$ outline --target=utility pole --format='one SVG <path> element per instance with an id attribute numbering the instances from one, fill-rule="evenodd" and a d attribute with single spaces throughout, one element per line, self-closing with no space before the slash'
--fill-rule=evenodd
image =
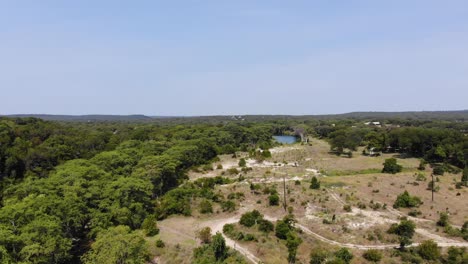
<path id="1" fill-rule="evenodd" d="M 283 181 L 284 197 L 284 210 L 287 211 L 287 207 L 286 192 L 286 187 L 285 178 L 285 174 L 283 174 Z"/>
<path id="2" fill-rule="evenodd" d="M 435 187 L 434 183 L 435 185 L 434 180 L 434 175 L 433 173 L 431 174 L 432 178 L 432 184 L 431 188 L 432 194 L 432 202 L 434 202 L 434 191 Z"/>

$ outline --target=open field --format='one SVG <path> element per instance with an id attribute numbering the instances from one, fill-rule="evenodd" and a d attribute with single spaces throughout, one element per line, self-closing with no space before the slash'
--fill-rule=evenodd
<path id="1" fill-rule="evenodd" d="M 313 139 L 310 146 L 298 144 L 271 149 L 272 157 L 260 163 L 247 158 L 247 166 L 252 168 L 251 171 L 229 174 L 228 169 L 238 168 L 239 157 L 247 157 L 245 153 L 241 153 L 235 158 L 231 156 L 221 156 L 219 162 L 213 163 L 215 170 L 204 172 L 189 172 L 190 180 L 221 175 L 240 181 L 216 187 L 216 191 L 226 197 L 230 194 L 240 194 L 231 199 L 236 203 L 236 211 L 231 213 L 223 212 L 218 204 L 214 204 L 214 213 L 206 215 L 199 213 L 196 209 L 198 202 L 193 200 L 194 209 L 192 217 L 172 217 L 161 222 L 161 236 L 166 236 L 184 255 L 196 246 L 195 231 L 207 225 L 214 232 L 222 232 L 223 224 L 235 224 L 236 228 L 242 232 L 252 234 L 257 240 L 248 242 L 235 241 L 227 237 L 227 244 L 237 250 L 253 263 L 286 263 L 287 250 L 283 242 L 276 238 L 273 233 L 265 234 L 255 229 L 244 227 L 237 224 L 242 213 L 257 209 L 269 220 L 273 222 L 288 214 L 283 208 L 283 180 L 286 187 L 286 203 L 297 219 L 296 228 L 302 230 L 300 236 L 303 241 L 298 250 L 298 263 L 308 263 L 310 251 L 314 248 L 336 249 L 340 247 L 347 247 L 354 251 L 356 257 L 353 263 L 362 263 L 361 255 L 363 250 L 372 248 L 388 250 L 399 246 L 397 236 L 386 232 L 391 224 L 399 222 L 402 216 L 408 217 L 417 224 L 416 235 L 412 238 L 416 244 L 429 239 L 436 241 L 440 246 L 468 246 L 467 242 L 457 237 L 450 237 L 435 225 L 441 211 L 449 213 L 451 224 L 458 227 L 468 220 L 468 213 L 466 201 L 467 189 L 455 189 L 455 181 L 460 175 L 447 174 L 438 178 L 437 185 L 440 189 L 435 194 L 435 201 L 431 202 L 431 192 L 426 189 L 432 171 L 429 167 L 421 173 L 426 177 L 426 181 L 417 181 L 415 175 L 420 160 L 413 158 L 402 158 L 392 154 L 385 154 L 379 157 L 367 157 L 355 152 L 352 158 L 339 157 L 329 153 L 329 145 L 325 141 Z M 418 213 L 416 218 L 408 216 L 410 209 L 392 209 L 396 196 L 406 190 L 412 195 L 419 196 L 424 203 L 417 209 Z M 380 173 L 384 159 L 394 156 L 404 169 L 402 173 L 395 174 Z M 270 206 L 264 189 L 276 189 L 280 197 L 280 206 Z M 168 249 L 160 258 L 161 263 L 171 263 L 175 249 Z M 318 176 L 322 186 L 318 191 L 309 188 L 311 176 Z M 388 252 L 384 252 L 384 259 L 382 263 L 393 263 Z M 259 191 L 251 191 L 251 183 L 259 186 Z M 342 207 L 347 203 L 352 209 L 348 212 Z M 222 169 L 215 169 L 218 164 L 222 164 Z"/>

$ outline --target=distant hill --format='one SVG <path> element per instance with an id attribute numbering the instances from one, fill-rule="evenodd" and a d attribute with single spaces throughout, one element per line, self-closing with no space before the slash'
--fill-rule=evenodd
<path id="1" fill-rule="evenodd" d="M 320 115 L 314 117 L 323 118 L 343 118 L 366 119 L 380 119 L 378 118 L 387 119 L 421 119 L 425 120 L 429 119 L 452 120 L 463 120 L 468 121 L 468 110 L 456 110 L 454 111 L 416 111 L 394 112 L 353 112 L 341 114 L 331 115 Z"/>
<path id="2" fill-rule="evenodd" d="M 149 121 L 153 118 L 143 115 L 58 115 L 36 114 L 18 114 L 16 115 L 7 115 L 7 117 L 22 117 L 20 118 L 30 117 L 39 118 L 44 120 L 55 121 L 73 121 L 77 122 L 106 121 Z"/>
<path id="3" fill-rule="evenodd" d="M 276 120 L 280 119 L 301 120 L 322 120 L 345 119 L 371 120 L 390 119 L 423 120 L 440 120 L 461 121 L 465 122 L 468 121 L 468 110 L 456 110 L 454 111 L 418 111 L 396 112 L 353 112 L 341 114 L 319 115 L 226 115 L 204 116 L 156 116 L 134 115 L 58 115 L 36 114 L 28 114 L 6 115 L 6 117 L 33 117 L 53 121 L 68 121 L 81 122 L 104 121 L 121 121 L 130 122 L 134 121 L 143 122 L 147 121 L 166 122 L 180 122 L 187 123 L 210 122 L 243 121 Z"/>

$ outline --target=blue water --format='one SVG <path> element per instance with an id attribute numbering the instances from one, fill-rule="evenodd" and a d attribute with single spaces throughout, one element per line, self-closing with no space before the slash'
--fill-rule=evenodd
<path id="1" fill-rule="evenodd" d="M 292 144 L 297 142 L 297 138 L 294 136 L 273 136 L 274 139 L 280 143 L 287 144 Z"/>

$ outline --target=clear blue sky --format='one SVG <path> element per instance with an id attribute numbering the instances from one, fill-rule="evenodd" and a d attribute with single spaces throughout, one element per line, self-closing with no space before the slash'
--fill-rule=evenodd
<path id="1" fill-rule="evenodd" d="M 68 1 L 2 0 L 0 6 L 0 114 L 29 113 L 64 114 L 210 115 L 219 114 L 320 114 L 358 111 L 448 110 L 468 108 L 468 1 L 395 0 L 389 1 L 291 1 L 255 0 L 145 1 L 91 0 Z"/>

